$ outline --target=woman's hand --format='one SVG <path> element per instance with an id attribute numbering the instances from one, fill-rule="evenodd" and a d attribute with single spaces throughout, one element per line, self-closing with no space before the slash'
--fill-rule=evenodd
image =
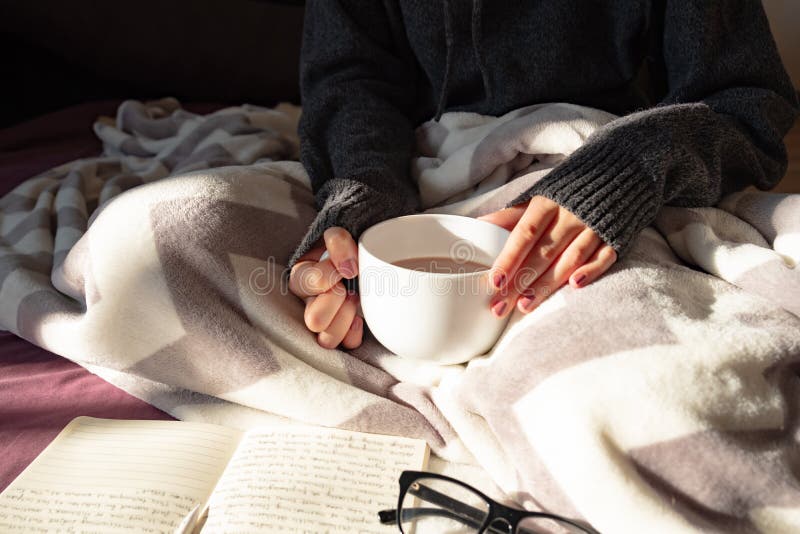
<path id="1" fill-rule="evenodd" d="M 493 265 L 490 273 L 493 286 L 498 289 L 490 304 L 493 313 L 501 318 L 512 310 L 515 304 L 524 314 L 532 311 L 549 296 L 568 281 L 576 288 L 582 287 L 595 280 L 611 267 L 617 258 L 616 251 L 601 240 L 599 236 L 569 211 L 548 198 L 536 195 L 528 202 L 485 215 L 478 219 L 494 223 L 511 231 L 511 235 Z"/>
<path id="2" fill-rule="evenodd" d="M 362 343 L 363 327 L 363 319 L 356 314 L 359 302 L 358 293 L 348 292 L 341 281 L 342 278 L 353 279 L 358 273 L 356 244 L 349 232 L 340 227 L 331 227 L 324 232 L 323 242 L 302 256 L 292 268 L 289 281 L 289 290 L 305 301 L 304 323 L 311 331 L 317 333 L 317 343 L 325 348 L 334 349 L 340 344 L 349 349 L 358 347 Z M 319 261 L 325 250 L 328 250 L 329 258 Z"/>

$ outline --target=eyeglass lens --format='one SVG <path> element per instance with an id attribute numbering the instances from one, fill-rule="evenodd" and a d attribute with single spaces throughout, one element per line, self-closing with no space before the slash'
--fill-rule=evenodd
<path id="1" fill-rule="evenodd" d="M 467 488 L 449 481 L 432 478 L 417 478 L 409 487 L 401 503 L 400 514 L 402 530 L 406 534 L 446 533 L 450 534 L 475 533 L 487 518 L 489 511 L 489 505 L 481 496 Z"/>

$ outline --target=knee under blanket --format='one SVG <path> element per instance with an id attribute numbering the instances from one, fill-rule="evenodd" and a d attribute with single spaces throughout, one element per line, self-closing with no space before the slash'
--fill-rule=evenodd
<path id="1" fill-rule="evenodd" d="M 281 285 L 280 272 L 316 212 L 308 180 L 298 158 L 297 107 L 232 107 L 203 117 L 186 112 L 172 98 L 150 103 L 125 102 L 114 120 L 100 119 L 94 128 L 106 147 L 103 156 L 66 164 L 26 181 L 0 201 L 0 326 L 74 361 L 129 392 L 182 419 L 210 421 L 243 427 L 284 419 L 351 429 L 424 438 L 443 459 L 480 463 L 513 501 L 584 519 L 603 532 L 780 532 L 800 529 L 800 414 L 800 196 L 747 191 L 729 196 L 712 209 L 664 208 L 653 226 L 644 230 L 628 254 L 598 281 L 583 289 L 561 288 L 529 316 L 514 315 L 493 351 L 462 366 L 432 367 L 396 358 L 368 336 L 361 348 L 349 352 L 321 349 L 302 323 L 303 305 Z M 426 209 L 472 216 L 495 210 L 563 159 L 613 116 L 578 106 L 551 104 L 522 109 L 500 118 L 457 113 L 420 127 L 413 169 Z"/>

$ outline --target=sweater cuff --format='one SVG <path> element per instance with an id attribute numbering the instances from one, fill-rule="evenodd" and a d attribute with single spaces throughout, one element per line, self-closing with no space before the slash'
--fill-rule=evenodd
<path id="1" fill-rule="evenodd" d="M 527 190 L 508 203 L 506 207 L 524 202 L 537 195 L 543 196 L 569 210 L 617 252 L 618 257 L 622 257 L 640 231 L 652 222 L 663 204 L 663 184 L 658 178 L 651 163 L 655 163 L 654 152 L 661 152 L 657 142 L 653 141 L 635 144 L 625 140 L 613 139 L 609 137 L 589 141 Z"/>
<path id="2" fill-rule="evenodd" d="M 361 233 L 371 226 L 389 218 L 405 215 L 415 211 L 414 198 L 406 198 L 397 190 L 393 196 L 379 191 L 361 181 L 352 179 L 332 179 L 325 182 L 316 195 L 318 214 L 289 260 L 287 267 L 287 273 L 301 256 L 310 250 L 323 235 L 326 229 L 335 226 L 344 227 L 357 240 Z"/>

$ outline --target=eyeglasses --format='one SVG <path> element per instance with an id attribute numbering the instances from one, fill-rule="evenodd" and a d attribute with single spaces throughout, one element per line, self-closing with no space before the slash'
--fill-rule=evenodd
<path id="1" fill-rule="evenodd" d="M 478 490 L 456 479 L 433 473 L 413 471 L 403 471 L 399 480 L 400 488 L 397 509 L 379 511 L 379 519 L 382 524 L 396 523 L 403 534 L 447 533 L 452 534 L 468 533 L 513 534 L 553 534 L 557 533 L 598 534 L 595 530 L 569 519 L 551 514 L 520 510 L 503 505 L 493 500 Z"/>

